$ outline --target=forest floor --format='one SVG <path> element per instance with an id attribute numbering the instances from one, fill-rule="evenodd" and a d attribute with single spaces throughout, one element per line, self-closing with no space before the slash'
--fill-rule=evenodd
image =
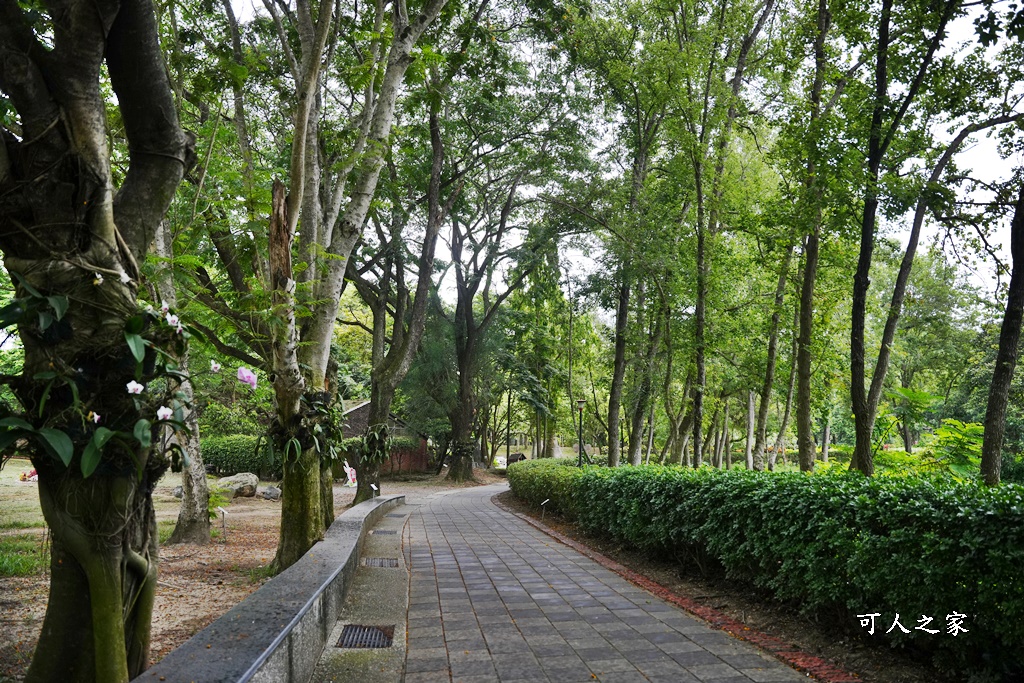
<path id="1" fill-rule="evenodd" d="M 265 568 L 274 556 L 279 534 L 280 504 L 259 497 L 235 499 L 227 508 L 226 534 L 219 519 L 214 523 L 215 537 L 207 546 L 165 545 L 161 547 L 159 580 L 153 625 L 152 658 L 154 663 L 231 608 L 267 580 Z M 679 594 L 716 609 L 752 628 L 779 638 L 859 676 L 866 683 L 944 683 L 952 680 L 913 658 L 852 634 L 832 632 L 788 607 L 753 594 L 751 587 L 681 575 L 677 566 L 646 557 L 607 540 L 587 536 L 555 515 L 547 515 L 544 524 Z M 0 683 L 22 680 L 41 627 L 47 601 L 48 573 L 44 570 L 30 576 L 0 578 Z M 16 481 L 24 463 L 13 461 L 0 474 L 0 541 L 6 538 L 35 539 L 42 553 L 47 548 L 35 484 Z M 452 488 L 442 476 L 416 475 L 382 483 L 383 494 L 400 493 L 418 497 Z M 162 538 L 168 536 L 175 520 L 178 502 L 171 494 L 178 476 L 167 476 L 153 494 Z M 340 514 L 351 502 L 355 489 L 335 486 L 335 506 Z M 537 518 L 538 513 L 506 493 L 498 496 L 503 505 Z M 501 480 L 493 474 L 477 471 L 479 485 Z"/>

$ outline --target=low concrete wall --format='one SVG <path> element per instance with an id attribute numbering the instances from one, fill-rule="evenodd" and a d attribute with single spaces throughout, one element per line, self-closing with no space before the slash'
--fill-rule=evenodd
<path id="1" fill-rule="evenodd" d="M 240 683 L 248 681 L 275 683 L 307 683 L 333 629 L 360 558 L 361 542 L 365 534 L 387 511 L 404 503 L 404 494 L 380 497 L 357 505 L 339 516 L 327 532 L 323 541 L 317 544 L 295 564 L 267 583 L 133 681 L 140 683 L 156 681 L 172 683 Z"/>

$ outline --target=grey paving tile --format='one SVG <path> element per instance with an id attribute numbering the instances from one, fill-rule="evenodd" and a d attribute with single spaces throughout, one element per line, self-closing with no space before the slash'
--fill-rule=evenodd
<path id="1" fill-rule="evenodd" d="M 613 659 L 591 660 L 587 661 L 588 666 L 594 673 L 601 675 L 611 672 L 636 671 L 636 666 L 624 658 L 617 658 Z"/>
<path id="2" fill-rule="evenodd" d="M 417 657 L 410 653 L 406 660 L 406 670 L 407 674 L 412 673 L 438 671 L 448 671 L 448 661 L 446 657 Z"/>
<path id="3" fill-rule="evenodd" d="M 446 671 L 428 672 L 406 672 L 404 679 L 404 683 L 448 683 L 451 681 L 450 674 Z"/>
<path id="4" fill-rule="evenodd" d="M 745 653 L 743 654 L 724 654 L 719 657 L 722 661 L 738 669 L 751 668 L 764 668 L 770 665 L 779 663 L 773 659 L 769 659 L 758 654 L 751 654 Z"/>
<path id="5" fill-rule="evenodd" d="M 724 663 L 712 664 L 688 666 L 687 670 L 701 681 L 709 681 L 740 676 L 739 671 Z"/>
<path id="6" fill-rule="evenodd" d="M 409 514 L 407 557 L 410 568 L 410 597 L 406 683 L 580 683 L 597 680 L 607 683 L 690 683 L 742 681 L 749 683 L 804 680 L 798 672 L 763 657 L 755 648 L 707 626 L 488 503 L 495 487 L 482 487 L 430 498 Z"/>
<path id="7" fill-rule="evenodd" d="M 453 678 L 480 675 L 493 676 L 497 675 L 493 663 L 489 659 L 485 660 L 452 661 L 451 665 L 451 671 Z"/>
<path id="8" fill-rule="evenodd" d="M 740 673 L 756 683 L 771 683 L 805 681 L 808 679 L 804 675 L 780 664 L 778 667 L 768 668 L 743 668 L 739 669 Z"/>

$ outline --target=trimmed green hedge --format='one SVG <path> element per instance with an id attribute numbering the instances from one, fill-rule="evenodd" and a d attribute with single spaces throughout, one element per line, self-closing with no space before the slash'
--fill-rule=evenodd
<path id="1" fill-rule="evenodd" d="M 558 511 L 570 517 L 574 515 L 572 496 L 574 482 L 582 475 L 583 471 L 576 466 L 577 459 L 563 459 L 544 458 L 533 460 L 526 460 L 514 463 L 507 468 L 507 475 L 513 492 L 519 497 L 539 507 L 544 500 L 551 499 L 545 507 L 547 511 Z"/>
<path id="2" fill-rule="evenodd" d="M 207 468 L 215 470 L 218 474 L 226 476 L 242 472 L 251 472 L 263 478 L 275 478 L 280 476 L 280 463 L 275 462 L 271 451 L 264 438 L 262 447 L 257 450 L 261 437 L 240 434 L 230 436 L 201 438 L 200 445 L 203 461 Z"/>
<path id="3" fill-rule="evenodd" d="M 717 566 L 729 576 L 769 589 L 777 598 L 800 604 L 804 610 L 834 615 L 840 622 L 858 629 L 858 614 L 879 613 L 874 636 L 932 651 L 941 666 L 1019 672 L 1024 665 L 1024 486 L 1004 485 L 995 489 L 937 479 L 867 479 L 858 474 L 800 475 L 652 466 L 574 470 L 541 461 L 529 461 L 508 468 L 513 493 L 529 501 L 545 495 L 589 532 L 608 535 L 638 548 L 677 558 L 689 558 L 705 571 Z M 946 616 L 955 612 L 968 615 L 963 624 L 970 631 L 953 636 L 946 633 Z M 921 614 L 936 618 L 929 627 L 942 630 L 934 635 L 915 630 Z M 896 629 L 884 636 L 898 612 L 910 635 Z"/>

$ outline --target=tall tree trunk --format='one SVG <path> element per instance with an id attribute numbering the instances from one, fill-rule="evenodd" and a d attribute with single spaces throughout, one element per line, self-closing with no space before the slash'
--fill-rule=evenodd
<path id="1" fill-rule="evenodd" d="M 787 247 L 780 269 L 775 293 L 773 310 L 769 330 L 765 375 L 760 394 L 755 436 L 755 443 L 752 456 L 752 468 L 759 471 L 765 469 L 764 452 L 767 442 L 767 424 L 777 363 L 779 333 L 782 309 L 789 269 L 795 245 L 791 242 Z"/>
<path id="2" fill-rule="evenodd" d="M 647 348 L 641 360 L 638 364 L 637 370 L 640 374 L 640 381 L 630 427 L 629 452 L 629 459 L 631 464 L 640 465 L 643 445 L 643 421 L 652 405 L 653 375 L 656 355 L 658 348 L 661 344 L 664 329 L 662 324 L 663 308 L 654 313 L 654 329 L 648 336 Z M 637 298 L 639 305 L 643 305 L 643 288 L 640 287 Z"/>
<path id="3" fill-rule="evenodd" d="M 162 438 L 176 442 L 187 455 L 188 463 L 182 469 L 182 497 L 176 524 L 168 543 L 208 544 L 210 540 L 210 521 L 208 511 L 209 489 L 200 449 L 199 427 L 196 412 L 193 407 L 194 396 L 191 381 L 185 380 L 180 387 L 183 398 L 184 421 L 187 432 L 179 434 L 165 428 Z M 156 235 L 154 247 L 156 254 L 167 262 L 166 270 L 155 284 L 162 301 L 172 308 L 177 308 L 177 298 L 172 268 L 173 250 L 173 238 L 166 220 L 162 221 Z M 179 359 L 179 368 L 186 376 L 189 372 L 187 349 Z"/>
<path id="4" fill-rule="evenodd" d="M 831 435 L 830 432 L 830 413 L 825 418 L 825 423 L 823 433 L 821 451 L 821 459 L 823 463 L 827 463 L 829 460 L 829 451 Z"/>
<path id="5" fill-rule="evenodd" d="M 425 327 L 427 307 L 429 303 L 437 241 L 442 221 L 459 190 L 453 192 L 448 204 L 441 201 L 441 187 L 444 153 L 444 145 L 439 124 L 441 100 L 439 96 L 431 100 L 428 121 L 431 142 L 432 162 L 427 194 L 427 223 L 422 240 L 417 266 L 417 282 L 411 305 L 404 275 L 405 261 L 400 257 L 389 260 L 395 271 L 382 279 L 375 297 L 365 282 L 356 284 L 361 296 L 371 307 L 374 316 L 371 382 L 371 403 L 364 442 L 367 447 L 357 461 L 357 490 L 352 504 L 357 504 L 374 496 L 370 483 L 380 488 L 380 465 L 390 457 L 389 439 L 380 439 L 381 425 L 386 425 L 397 388 L 407 374 L 419 347 Z M 391 299 L 390 285 L 395 281 L 397 306 L 394 311 L 390 344 L 386 340 L 388 304 Z M 391 241 L 398 241 L 405 219 L 393 221 L 396 229 Z"/>
<path id="6" fill-rule="evenodd" d="M 556 444 L 556 434 L 554 418 L 553 416 L 549 416 L 545 421 L 546 437 L 545 450 L 548 457 L 560 457 L 560 450 Z"/>
<path id="7" fill-rule="evenodd" d="M 272 566 L 278 573 L 296 562 L 313 544 L 322 539 L 326 528 L 321 499 L 321 464 L 318 450 L 312 444 L 300 442 L 299 437 L 303 415 L 301 400 L 306 384 L 299 366 L 298 353 L 298 334 L 295 322 L 294 292 L 296 283 L 292 278 L 291 256 L 294 224 L 289 221 L 285 187 L 278 179 L 273 184 L 269 248 L 274 320 L 272 348 L 277 421 L 274 426 L 273 443 L 283 460 L 282 499 L 282 514 L 279 545 Z"/>
<path id="8" fill-rule="evenodd" d="M 655 430 L 655 407 L 652 400 L 647 421 L 647 442 L 645 464 L 649 464 L 654 444 Z"/>
<path id="9" fill-rule="evenodd" d="M 456 333 L 456 360 L 458 368 L 458 404 L 453 425 L 452 452 L 451 462 L 447 478 L 456 482 L 470 481 L 473 477 L 473 457 L 475 449 L 473 438 L 473 425 L 476 404 L 471 363 L 474 359 L 475 336 L 471 330 L 472 324 L 468 322 L 465 306 L 473 302 L 464 302 L 460 296 L 459 307 L 463 312 L 456 311 L 456 327 L 465 331 L 463 335 Z M 544 438 L 541 429 L 542 418 L 538 415 L 538 432 L 535 445 L 542 446 L 536 442 Z"/>
<path id="10" fill-rule="evenodd" d="M 695 365 L 696 373 L 693 398 L 694 423 L 693 428 L 693 468 L 700 467 L 702 459 L 701 431 L 703 427 L 703 417 L 704 395 L 706 388 L 706 371 L 705 356 L 706 350 L 705 327 L 707 284 L 709 269 L 705 252 L 706 246 L 706 226 L 702 225 L 702 191 L 699 186 L 700 172 L 697 173 L 698 214 L 696 264 L 697 288 L 694 320 L 695 328 Z"/>
<path id="11" fill-rule="evenodd" d="M 707 456 L 709 464 L 714 464 L 714 449 L 712 448 L 713 440 L 717 433 L 718 420 L 720 412 L 719 407 L 712 416 L 711 423 L 703 437 L 699 454 L 696 447 L 695 447 L 694 460 L 694 467 L 698 468 L 703 465 L 704 456 Z M 700 436 L 695 425 L 695 445 Z"/>
<path id="12" fill-rule="evenodd" d="M 628 315 L 631 292 L 625 268 L 620 268 L 620 282 L 615 326 L 613 375 L 609 393 L 608 414 L 608 462 L 610 467 L 618 467 L 621 455 L 621 439 L 620 428 L 622 396 L 625 376 L 626 358 L 626 333 L 628 325 Z"/>
<path id="13" fill-rule="evenodd" d="M 1000 482 L 1002 447 L 1006 418 L 1006 412 L 1013 375 L 1019 351 L 1019 344 L 1024 308 L 1024 188 L 1021 188 L 1011 225 L 1011 240 L 1012 270 L 1007 302 L 1001 328 L 999 345 L 987 405 L 981 467 L 981 472 L 987 486 L 997 486 Z"/>
<path id="14" fill-rule="evenodd" d="M 777 456 L 781 452 L 784 460 L 785 436 L 791 414 L 797 375 L 797 369 L 796 358 L 798 337 L 794 329 L 793 340 L 791 351 L 791 370 L 789 379 L 785 406 L 778 434 L 773 451 L 769 459 L 768 469 L 773 471 Z M 797 327 L 798 320 L 794 320 L 794 328 Z M 799 309 L 795 312 L 799 315 Z"/>
<path id="15" fill-rule="evenodd" d="M 4 3 L 0 12 L 0 81 L 10 122 L 17 121 L 17 137 L 7 125 L 0 130 L 0 249 L 18 299 L 35 310 L 15 322 L 25 352 L 20 376 L 2 378 L 26 412 L 20 416 L 7 412 L 0 434 L 6 448 L 18 439 L 38 472 L 41 511 L 51 531 L 50 590 L 40 636 L 26 680 L 121 683 L 140 675 L 147 666 L 157 577 L 158 549 L 152 490 L 167 467 L 166 454 L 153 444 L 160 438 L 155 408 L 172 397 L 158 395 L 157 350 L 178 357 L 185 349 L 184 339 L 163 317 L 140 312 L 137 295 L 142 280 L 137 263 L 144 259 L 192 155 L 193 141 L 181 131 L 160 47 L 153 5 L 144 0 L 100 4 L 72 1 L 55 5 Z M 107 124 L 113 102 L 100 85 L 104 70 L 115 98 L 129 156 L 127 172 L 112 173 Z M 146 390 L 138 397 L 128 394 L 126 383 L 138 381 Z M 116 445 L 101 440 L 119 431 Z M 56 30 L 37 32 L 44 23 Z"/>
<path id="16" fill-rule="evenodd" d="M 917 68 L 916 75 L 903 95 L 900 105 L 887 130 L 883 131 L 883 117 L 893 106 L 889 96 L 888 51 L 890 44 L 892 0 L 883 0 L 879 17 L 872 119 L 869 131 L 866 186 L 860 240 L 860 249 L 855 277 L 851 315 L 851 395 L 856 441 L 850 469 L 858 470 L 867 476 L 873 476 L 872 433 L 906 286 L 915 252 L 926 205 L 924 192 L 919 199 L 912 230 L 897 279 L 870 387 L 866 388 L 865 336 L 867 295 L 870 284 L 869 276 L 874 243 L 881 163 L 911 103 L 917 95 L 934 56 L 946 35 L 945 27 L 960 6 L 958 1 L 943 2 L 938 9 L 939 23 Z M 935 183 L 956 147 L 961 144 L 972 124 L 962 132 L 947 149 L 934 170 L 929 184 Z"/>
<path id="17" fill-rule="evenodd" d="M 801 472 L 813 472 L 815 457 L 811 393 L 813 323 L 814 313 L 814 290 L 819 257 L 820 221 L 820 204 L 816 203 L 818 211 L 812 232 L 807 236 L 804 252 L 803 282 L 799 310 L 799 332 L 795 365 L 798 377 L 797 408 L 798 459 Z M 825 0 L 821 0 L 822 6 Z"/>
<path id="18" fill-rule="evenodd" d="M 809 204 L 810 228 L 804 247 L 804 269 L 800 303 L 800 326 L 797 363 L 798 369 L 797 418 L 799 462 L 801 471 L 813 471 L 815 456 L 811 399 L 811 371 L 814 315 L 814 293 L 818 268 L 821 230 L 823 193 L 822 182 L 818 175 L 818 140 L 810 139 L 808 146 L 807 175 L 804 183 L 807 200 Z M 817 14 L 817 30 L 814 41 L 815 71 L 810 97 L 811 109 L 811 130 L 817 131 L 817 123 L 821 115 L 821 99 L 826 65 L 825 42 L 832 21 L 826 0 L 819 0 Z"/>
<path id="19" fill-rule="evenodd" d="M 380 492 L 380 471 L 382 464 L 390 458 L 390 432 L 389 421 L 390 410 L 395 390 L 381 382 L 371 383 L 371 399 L 367 421 L 367 429 L 364 435 L 364 447 L 362 456 L 359 460 L 361 466 L 357 476 L 357 489 L 353 504 L 374 498 Z M 375 493 L 373 486 L 377 487 Z"/>
<path id="20" fill-rule="evenodd" d="M 723 408 L 722 437 L 722 442 L 719 449 L 718 460 L 720 468 L 727 457 L 727 453 L 730 445 L 729 432 L 730 428 L 729 417 L 729 400 L 727 397 Z"/>
<path id="21" fill-rule="evenodd" d="M 745 466 L 748 471 L 753 469 L 753 446 L 755 426 L 755 392 L 749 389 L 748 394 L 747 421 L 747 432 L 745 446 Z"/>

